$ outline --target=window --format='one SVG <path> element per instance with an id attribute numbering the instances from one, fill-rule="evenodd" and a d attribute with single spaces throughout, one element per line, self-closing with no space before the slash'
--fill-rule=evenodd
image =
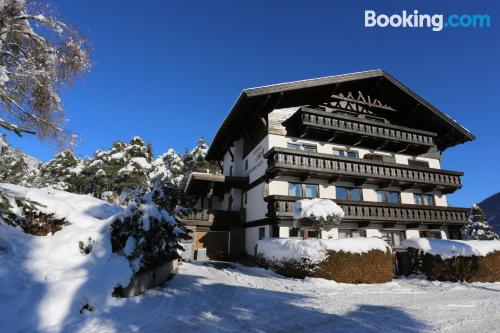
<path id="1" fill-rule="evenodd" d="M 429 168 L 429 162 L 427 161 L 413 160 L 409 159 L 408 161 L 408 165 L 410 166 L 414 166 L 423 167 Z"/>
<path id="2" fill-rule="evenodd" d="M 317 151 L 317 147 L 313 145 L 303 145 L 303 148 L 304 152 L 311 153 L 316 153 Z"/>
<path id="3" fill-rule="evenodd" d="M 319 197 L 318 189 L 318 185 L 304 184 L 303 185 L 303 191 L 304 197 L 312 198 L 316 198 Z"/>
<path id="4" fill-rule="evenodd" d="M 243 196 L 244 200 L 244 204 L 247 204 L 247 192 L 245 192 Z"/>
<path id="5" fill-rule="evenodd" d="M 345 150 L 335 149 L 334 147 L 333 151 L 333 155 L 338 156 L 343 156 L 343 158 L 346 154 L 346 151 Z"/>
<path id="6" fill-rule="evenodd" d="M 229 168 L 229 176 L 233 176 L 233 166 L 232 164 Z"/>
<path id="7" fill-rule="evenodd" d="M 230 195 L 228 199 L 228 206 L 227 210 L 230 211 L 232 211 L 233 205 L 233 197 Z"/>
<path id="8" fill-rule="evenodd" d="M 377 196 L 378 202 L 398 203 L 402 202 L 401 201 L 400 194 L 399 192 L 389 191 L 377 191 Z"/>
<path id="9" fill-rule="evenodd" d="M 356 151 L 345 151 L 347 150 L 333 148 L 332 153 L 336 156 L 346 157 L 353 158 L 357 158 L 359 157 L 359 153 Z"/>
<path id="10" fill-rule="evenodd" d="M 362 199 L 362 192 L 360 188 L 353 188 L 336 186 L 336 199 L 343 200 L 361 201 Z"/>
<path id="11" fill-rule="evenodd" d="M 406 240 L 406 236 L 404 231 L 396 231 L 398 230 L 390 231 L 385 230 L 381 232 L 382 236 L 383 239 L 387 242 L 393 247 L 397 247 L 401 245 L 401 243 L 405 238 Z"/>
<path id="12" fill-rule="evenodd" d="M 301 184 L 293 183 L 289 183 L 288 195 L 291 196 L 302 197 L 302 188 Z"/>
<path id="13" fill-rule="evenodd" d="M 355 238 L 366 237 L 366 232 L 365 230 L 351 229 L 339 229 L 338 232 L 339 235 L 339 239 L 350 238 Z"/>
<path id="14" fill-rule="evenodd" d="M 421 231 L 419 232 L 419 236 L 422 238 L 430 238 L 441 239 L 441 231 L 437 230 L 436 231 L 424 230 L 426 231 Z"/>
<path id="15" fill-rule="evenodd" d="M 292 238 L 299 238 L 303 237 L 303 234 L 299 228 L 289 228 L 289 237 Z"/>
<path id="16" fill-rule="evenodd" d="M 354 158 L 358 158 L 359 156 L 358 152 L 354 151 L 347 151 L 347 157 Z"/>
<path id="17" fill-rule="evenodd" d="M 245 170 L 248 170 L 248 160 L 245 160 Z"/>
<path id="18" fill-rule="evenodd" d="M 291 143 L 287 143 L 287 148 L 297 150 L 301 150 L 308 153 L 315 153 L 317 152 L 317 148 L 316 145 L 307 144 Z"/>
<path id="19" fill-rule="evenodd" d="M 289 183 L 289 187 L 288 194 L 290 196 L 304 197 L 311 198 L 315 198 L 319 197 L 319 189 L 318 185 L 314 184 L 305 184 L 293 183 Z"/>
<path id="20" fill-rule="evenodd" d="M 414 193 L 414 198 L 415 204 L 420 205 L 424 205 L 431 206 L 435 205 L 434 197 L 433 195 L 423 194 Z"/>
<path id="21" fill-rule="evenodd" d="M 261 240 L 265 238 L 265 227 L 260 227 L 259 230 L 259 240 Z"/>
<path id="22" fill-rule="evenodd" d="M 394 163 L 396 162 L 395 157 L 391 156 L 384 155 L 378 154 L 365 154 L 364 157 L 364 159 L 387 162 Z"/>

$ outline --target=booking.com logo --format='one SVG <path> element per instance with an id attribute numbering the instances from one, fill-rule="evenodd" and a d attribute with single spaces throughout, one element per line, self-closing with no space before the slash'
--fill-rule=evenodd
<path id="1" fill-rule="evenodd" d="M 365 27 L 371 28 L 376 27 L 386 28 L 388 26 L 396 28 L 430 28 L 434 31 L 441 31 L 445 28 L 489 28 L 491 23 L 490 15 L 484 14 L 460 14 L 462 15 L 453 14 L 446 17 L 442 14 L 435 14 L 431 15 L 427 14 L 419 14 L 418 10 L 415 10 L 410 14 L 404 9 L 401 14 L 385 15 L 387 14 L 378 14 L 373 10 L 365 10 Z"/>

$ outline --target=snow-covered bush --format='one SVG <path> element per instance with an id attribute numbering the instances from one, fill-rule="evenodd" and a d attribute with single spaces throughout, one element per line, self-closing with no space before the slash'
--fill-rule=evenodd
<path id="1" fill-rule="evenodd" d="M 377 238 L 359 238 L 332 240 L 312 239 L 303 240 L 278 238 L 268 238 L 259 241 L 257 245 L 257 262 L 262 266 L 273 270 L 288 277 L 303 278 L 307 276 L 331 279 L 339 282 L 360 283 L 369 283 L 390 281 L 392 274 L 392 267 L 391 250 L 387 243 Z"/>
<path id="2" fill-rule="evenodd" d="M 468 224 L 462 228 L 461 232 L 463 240 L 496 240 L 500 239 L 498 235 L 494 231 L 490 224 L 488 223 L 485 215 L 481 208 L 475 204 L 474 204 L 469 214 L 468 220 Z"/>
<path id="3" fill-rule="evenodd" d="M 180 242 L 181 239 L 189 239 L 188 230 L 181 224 L 176 221 L 166 210 L 157 207 L 150 192 L 148 192 L 141 197 L 136 199 L 130 203 L 123 213 L 117 215 L 111 225 L 111 239 L 113 248 L 113 252 L 118 252 L 123 254 L 128 258 L 134 272 L 137 273 L 153 269 L 169 261 L 180 258 L 180 254 L 184 249 Z"/>
<path id="4" fill-rule="evenodd" d="M 410 256 L 410 273 L 423 274 L 430 280 L 450 281 L 491 282 L 500 281 L 500 241 L 496 240 L 484 241 L 475 240 L 465 241 L 419 238 L 411 238 L 402 242 L 402 247 L 406 248 Z"/>
<path id="5" fill-rule="evenodd" d="M 68 222 L 63 218 L 58 218 L 53 214 L 44 212 L 41 210 L 44 206 L 39 203 L 20 196 L 16 196 L 10 195 L 0 190 L 0 223 L 2 219 L 4 222 L 13 226 L 17 226 L 22 228 L 24 232 L 32 235 L 43 236 L 59 231 Z"/>
<path id="6" fill-rule="evenodd" d="M 319 230 L 328 230 L 339 225 L 344 215 L 344 210 L 331 200 L 327 199 L 313 198 L 315 199 L 304 199 L 296 201 L 293 206 L 293 218 L 298 221 L 302 227 L 307 227 Z"/>

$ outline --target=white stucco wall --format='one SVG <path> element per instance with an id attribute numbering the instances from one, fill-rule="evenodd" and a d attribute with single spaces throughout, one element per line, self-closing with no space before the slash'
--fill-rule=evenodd
<path id="1" fill-rule="evenodd" d="M 245 229 L 245 249 L 248 255 L 252 255 L 253 256 L 255 252 L 255 246 L 257 243 L 259 239 L 259 229 L 261 228 L 265 228 L 265 238 L 270 237 L 271 235 L 271 226 L 269 225 L 264 225 L 266 226 L 254 227 L 250 227 Z"/>

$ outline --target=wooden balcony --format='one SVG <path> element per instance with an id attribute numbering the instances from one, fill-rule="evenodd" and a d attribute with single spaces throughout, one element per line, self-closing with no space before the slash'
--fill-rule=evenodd
<path id="1" fill-rule="evenodd" d="M 177 209 L 174 213 L 174 217 L 178 220 L 188 225 L 204 226 L 217 227 L 222 227 L 237 226 L 243 224 L 242 215 L 240 211 L 230 211 L 218 210 L 204 209 L 186 208 Z"/>
<path id="2" fill-rule="evenodd" d="M 336 156 L 328 154 L 314 153 L 308 153 L 297 150 L 275 147 L 266 154 L 268 161 L 267 174 L 272 177 L 279 175 L 297 176 L 303 179 L 312 178 L 326 179 L 330 182 L 341 181 L 351 181 L 357 186 L 364 184 L 375 184 L 382 188 L 390 186 L 399 186 L 402 190 L 411 189 L 420 189 L 424 192 L 440 191 L 445 194 L 451 193 L 462 187 L 460 177 L 463 173 L 459 172 L 415 166 L 361 159 Z"/>
<path id="3" fill-rule="evenodd" d="M 308 107 L 303 107 L 283 123 L 290 135 L 319 140 L 333 142 L 394 152 L 398 152 L 413 155 L 419 155 L 427 152 L 434 146 L 436 133 L 419 130 L 401 126 L 360 118 L 319 110 Z"/>
<path id="4" fill-rule="evenodd" d="M 417 227 L 422 224 L 439 226 L 446 225 L 462 225 L 467 223 L 467 216 L 470 209 L 464 208 L 450 207 L 428 206 L 401 204 L 392 204 L 363 201 L 355 201 L 333 200 L 344 210 L 345 214 L 343 222 L 353 222 L 358 223 L 362 226 L 370 223 L 379 223 L 389 225 L 393 225 L 397 223 L 405 224 L 409 227 Z M 293 218 L 292 213 L 292 208 L 295 201 L 302 199 L 298 197 L 284 196 L 269 196 L 264 199 L 268 202 L 268 218 L 291 220 Z"/>

